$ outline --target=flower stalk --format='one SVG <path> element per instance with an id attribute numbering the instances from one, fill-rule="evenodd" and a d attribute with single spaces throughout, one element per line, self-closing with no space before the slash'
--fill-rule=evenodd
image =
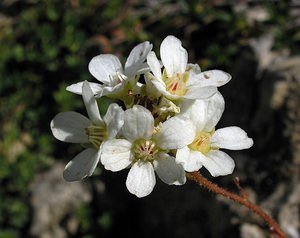
<path id="1" fill-rule="evenodd" d="M 201 186 L 213 192 L 229 199 L 241 205 L 245 206 L 262 218 L 269 226 L 271 232 L 278 238 L 287 238 L 287 237 L 283 231 L 278 223 L 255 204 L 248 200 L 247 198 L 248 197 L 243 194 L 241 196 L 227 190 L 218 186 L 218 185 L 213 183 L 204 177 L 203 177 L 199 171 L 195 171 L 197 172 L 191 172 L 187 173 L 187 178 L 194 181 Z"/>

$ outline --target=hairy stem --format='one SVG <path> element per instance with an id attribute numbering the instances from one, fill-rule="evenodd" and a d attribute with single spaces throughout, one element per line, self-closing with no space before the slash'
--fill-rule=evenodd
<path id="1" fill-rule="evenodd" d="M 206 188 L 211 191 L 217 194 L 219 194 L 233 201 L 245 206 L 262 218 L 269 226 L 272 233 L 276 235 L 279 238 L 287 238 L 287 237 L 281 229 L 278 223 L 274 220 L 268 215 L 260 208 L 259 207 L 248 200 L 247 197 L 238 195 L 218 186 L 218 185 L 215 184 L 211 182 L 204 177 L 197 171 L 198 172 L 193 172 L 187 173 L 187 177 L 191 180 L 195 181 L 196 182 L 201 186 Z"/>

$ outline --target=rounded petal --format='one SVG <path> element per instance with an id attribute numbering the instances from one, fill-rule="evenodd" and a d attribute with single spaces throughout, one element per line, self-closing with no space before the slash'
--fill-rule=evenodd
<path id="1" fill-rule="evenodd" d="M 196 77 L 199 78 L 199 83 L 200 83 L 202 87 L 208 86 L 212 86 L 219 87 L 224 85 L 230 81 L 232 77 L 231 76 L 231 75 L 221 70 L 208 70 L 210 71 L 205 71 L 197 75 Z"/>
<path id="2" fill-rule="evenodd" d="M 187 146 L 180 149 L 178 149 L 176 155 L 176 161 L 182 165 L 185 171 L 190 172 L 198 171 L 202 166 L 202 164 L 200 158 L 200 157 L 205 156 L 201 153 L 202 152 L 190 150 Z"/>
<path id="3" fill-rule="evenodd" d="M 152 191 L 155 185 L 156 181 L 154 170 L 152 164 L 149 162 L 144 162 L 139 160 L 135 163 L 132 166 L 128 174 L 126 182 L 127 190 L 128 188 L 129 192 L 137 196 L 138 197 L 144 197 L 150 194 Z"/>
<path id="4" fill-rule="evenodd" d="M 83 151 L 71 160 L 66 166 L 63 173 L 63 176 L 66 181 L 77 181 L 82 179 L 88 176 L 91 176 L 95 169 L 98 163 L 100 156 L 101 151 L 93 148 L 88 148 Z"/>
<path id="5" fill-rule="evenodd" d="M 199 84 L 198 85 L 194 84 L 196 85 L 192 85 L 187 88 L 187 92 L 186 93 L 183 97 L 187 99 L 206 99 L 212 96 L 217 92 L 217 88 L 214 86 L 204 86 L 204 87 Z"/>
<path id="6" fill-rule="evenodd" d="M 151 50 L 152 48 L 152 44 L 149 43 L 151 42 L 146 41 L 144 42 L 139 44 L 133 48 L 128 57 L 125 64 L 125 70 L 124 68 L 125 74 L 126 76 L 131 77 L 135 76 L 137 73 L 143 66 L 144 61 L 145 61 L 148 54 Z"/>
<path id="7" fill-rule="evenodd" d="M 113 76 L 118 72 L 122 73 L 123 71 L 122 66 L 119 59 L 115 55 L 109 54 L 100 54 L 100 55 L 93 57 L 88 66 L 89 71 L 96 79 L 105 84 L 111 87 L 114 83 L 112 79 L 110 78 Z"/>
<path id="8" fill-rule="evenodd" d="M 181 109 L 180 114 L 188 118 L 193 122 L 197 129 L 197 131 L 203 131 L 210 132 L 216 125 L 219 121 L 224 111 L 225 106 L 225 102 L 223 96 L 218 92 L 211 97 L 205 100 L 186 100 L 181 103 L 180 106 Z"/>
<path id="9" fill-rule="evenodd" d="M 122 129 L 122 133 L 127 140 L 133 141 L 140 138 L 149 139 L 151 138 L 153 132 L 154 126 L 154 119 L 152 115 L 149 110 L 141 106 L 137 105 L 136 104 L 133 108 L 126 110 L 124 114 L 124 125 Z"/>
<path id="10" fill-rule="evenodd" d="M 85 128 L 86 128 L 91 125 L 91 121 L 80 113 L 74 112 L 70 111 L 72 112 L 63 112 L 56 115 L 51 122 L 50 125 L 53 135 L 56 139 L 66 142 L 75 143 L 87 143 L 88 141 L 88 137 L 86 133 L 85 132 Z"/>
<path id="11" fill-rule="evenodd" d="M 156 56 L 156 54 L 152 51 L 148 54 L 147 58 L 147 62 L 150 68 L 150 72 L 151 70 L 153 74 L 158 80 L 161 80 L 162 76 L 161 71 L 161 66 L 159 61 Z"/>
<path id="12" fill-rule="evenodd" d="M 124 112 L 122 108 L 118 105 L 116 103 L 112 103 L 108 108 L 108 109 L 103 119 L 107 127 L 108 134 L 108 138 L 111 139 L 115 137 L 117 137 L 116 136 L 122 127 L 124 123 Z"/>
<path id="13" fill-rule="evenodd" d="M 193 142 L 194 138 L 195 138 L 196 130 L 194 126 L 191 121 L 186 118 L 176 116 L 169 119 L 163 123 L 161 128 L 158 133 L 154 136 L 154 138 L 159 146 L 160 148 L 168 150 L 169 149 L 178 149 L 183 147 Z"/>
<path id="14" fill-rule="evenodd" d="M 158 83 L 160 84 L 156 86 L 154 86 L 153 81 L 159 81 L 149 72 L 145 73 L 144 75 L 146 86 L 146 92 L 149 98 L 151 98 L 158 99 L 161 94 L 161 93 L 157 88 L 157 86 L 159 87 L 160 85 L 162 88 L 166 87 L 164 85 L 164 83 L 160 82 Z"/>
<path id="15" fill-rule="evenodd" d="M 96 100 L 92 91 L 87 81 L 84 81 L 82 87 L 82 95 L 85 106 L 89 117 L 92 122 L 96 125 L 98 125 L 102 123 L 102 119 L 101 118 Z"/>
<path id="16" fill-rule="evenodd" d="M 211 146 L 221 148 L 233 150 L 237 150 L 246 149 L 250 148 L 253 144 L 253 140 L 252 139 L 248 137 L 246 132 L 240 128 L 235 126 L 230 126 L 232 127 L 228 127 L 216 130 L 211 139 Z"/>
<path id="17" fill-rule="evenodd" d="M 131 164 L 133 157 L 132 153 L 131 152 L 131 148 L 132 144 L 128 141 L 123 139 L 116 139 L 112 140 L 109 140 L 103 143 L 102 150 L 101 159 L 101 163 L 104 165 L 105 169 L 112 171 L 119 171 L 126 168 L 127 167 Z"/>
<path id="18" fill-rule="evenodd" d="M 184 170 L 181 164 L 176 163 L 176 162 L 175 158 L 165 153 L 160 153 L 158 159 L 154 161 L 154 168 L 159 178 L 164 182 L 169 185 L 183 185 L 186 181 L 185 171 Z"/>
<path id="19" fill-rule="evenodd" d="M 170 77 L 176 74 L 177 73 L 184 73 L 187 67 L 188 55 L 187 51 L 182 47 L 181 41 L 177 38 L 173 36 L 167 36 L 162 42 L 160 48 L 160 54 L 162 62 L 166 70 L 168 77 Z"/>
<path id="20" fill-rule="evenodd" d="M 73 84 L 67 87 L 66 90 L 73 93 L 80 95 L 82 95 L 82 90 L 83 82 L 84 81 Z M 98 95 L 102 94 L 102 85 L 97 83 L 89 82 L 88 83 L 94 95 Z"/>
<path id="21" fill-rule="evenodd" d="M 203 129 L 205 131 L 211 131 L 216 126 L 220 119 L 224 111 L 225 107 L 225 101 L 223 97 L 219 91 L 216 91 L 218 92 L 211 97 L 205 100 L 206 106 L 206 111 L 205 109 L 206 117 L 206 122 Z"/>
<path id="22" fill-rule="evenodd" d="M 201 162 L 203 165 L 210 173 L 213 177 L 222 176 L 227 175 L 232 173 L 235 166 L 235 164 L 233 160 L 230 156 L 223 152 L 218 150 L 213 150 L 215 151 L 211 151 L 204 156 L 200 157 Z"/>

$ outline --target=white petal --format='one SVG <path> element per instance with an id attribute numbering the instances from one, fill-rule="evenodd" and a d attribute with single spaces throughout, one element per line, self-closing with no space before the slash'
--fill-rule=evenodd
<path id="1" fill-rule="evenodd" d="M 73 93 L 80 95 L 82 95 L 82 91 L 83 81 L 81 82 L 79 82 L 75 84 L 73 84 L 67 87 L 66 90 Z M 101 93 L 103 89 L 102 90 L 102 85 L 97 83 L 89 82 L 88 83 L 94 95 L 101 94 Z"/>
<path id="2" fill-rule="evenodd" d="M 70 111 L 72 112 L 63 112 L 56 115 L 53 119 L 50 124 L 51 129 L 53 134 L 56 139 L 66 142 L 77 143 L 86 143 L 88 142 L 88 138 L 85 132 L 85 128 L 86 128 L 91 125 L 91 121 L 87 118 L 81 114 L 74 112 Z"/>
<path id="3" fill-rule="evenodd" d="M 161 94 L 161 93 L 157 88 L 157 86 L 155 86 L 154 87 L 153 80 L 157 81 L 156 79 L 151 73 L 147 72 L 144 76 L 146 85 L 146 94 L 151 98 L 158 99 Z M 164 85 L 164 83 L 159 82 L 159 84 L 158 86 L 161 86 L 162 88 L 166 87 Z"/>
<path id="4" fill-rule="evenodd" d="M 203 165 L 210 173 L 214 177 L 227 175 L 232 173 L 235 166 L 235 164 L 233 160 L 230 156 L 223 152 L 218 150 L 214 150 L 216 151 L 211 151 L 204 156 L 203 155 L 200 159 Z"/>
<path id="5" fill-rule="evenodd" d="M 150 71 L 149 64 L 148 66 L 147 62 L 144 62 L 139 68 L 136 72 L 136 75 L 146 74 L 145 73 Z"/>
<path id="6" fill-rule="evenodd" d="M 162 62 L 166 70 L 168 76 L 170 77 L 176 74 L 177 73 L 184 73 L 186 69 L 188 59 L 188 55 L 186 50 L 182 47 L 181 42 L 179 39 L 173 36 L 167 36 L 163 41 L 161 44 L 160 49 L 160 54 Z"/>
<path id="7" fill-rule="evenodd" d="M 123 90 L 126 85 L 125 83 L 119 83 L 113 86 L 103 86 L 102 89 L 102 91 L 98 93 L 100 94 L 95 95 L 95 97 L 100 97 L 109 95 L 111 98 L 115 98 L 113 97 L 119 94 L 119 93 L 123 91 Z M 119 96 L 116 97 L 119 98 Z"/>
<path id="8" fill-rule="evenodd" d="M 113 80 L 110 78 L 113 76 L 118 72 L 122 73 L 123 71 L 122 66 L 119 60 L 115 55 L 109 54 L 100 54 L 100 55 L 93 57 L 88 66 L 89 71 L 96 79 L 105 84 L 111 86 L 114 84 Z"/>
<path id="9" fill-rule="evenodd" d="M 131 164 L 133 156 L 131 152 L 131 148 L 132 144 L 128 141 L 123 139 L 116 139 L 112 140 L 109 140 L 103 143 L 102 150 L 101 159 L 101 163 L 104 165 L 105 169 L 112 171 L 119 171 L 127 167 Z"/>
<path id="10" fill-rule="evenodd" d="M 95 125 L 98 125 L 102 123 L 102 120 L 99 111 L 97 103 L 93 93 L 87 81 L 85 81 L 83 82 L 82 91 L 82 95 L 85 106 L 90 119 Z"/>
<path id="11" fill-rule="evenodd" d="M 206 99 L 212 96 L 217 92 L 217 88 L 214 86 L 207 86 L 203 87 L 199 84 L 197 85 L 192 85 L 187 88 L 187 91 L 185 95 L 184 94 L 184 98 L 189 99 Z"/>
<path id="12" fill-rule="evenodd" d="M 154 127 L 154 119 L 152 115 L 149 110 L 141 106 L 137 105 L 136 104 L 133 108 L 126 110 L 124 114 L 124 125 L 122 129 L 122 133 L 127 140 L 133 141 L 140 138 L 149 139 L 152 135 Z"/>
<path id="13" fill-rule="evenodd" d="M 71 160 L 66 166 L 63 173 L 63 176 L 66 181 L 75 181 L 80 180 L 86 177 L 87 176 L 91 176 L 95 169 L 98 163 L 101 151 L 93 148 L 88 148 L 83 151 Z"/>
<path id="14" fill-rule="evenodd" d="M 108 109 L 103 119 L 107 127 L 108 134 L 108 138 L 111 139 L 115 137 L 117 135 L 124 123 L 124 112 L 122 108 L 118 105 L 116 103 L 112 103 L 108 108 Z"/>
<path id="15" fill-rule="evenodd" d="M 175 158 L 165 153 L 160 153 L 158 159 L 154 161 L 154 167 L 157 174 L 160 179 L 167 184 L 172 185 L 182 185 L 186 182 L 186 178 L 184 169 L 183 168 L 181 164 L 176 163 Z"/>
<path id="16" fill-rule="evenodd" d="M 211 97 L 205 100 L 206 106 L 206 111 L 205 109 L 206 117 L 206 122 L 203 129 L 205 131 L 210 131 L 216 126 L 220 119 L 224 111 L 225 107 L 225 101 L 223 97 L 219 91 L 216 91 L 218 92 Z"/>
<path id="17" fill-rule="evenodd" d="M 187 82 L 186 81 L 186 86 L 189 87 L 196 84 L 197 85 L 199 84 L 200 86 L 200 80 L 198 75 L 202 72 L 201 71 L 200 66 L 197 64 L 190 64 L 190 63 L 187 65 L 186 72 L 190 73 L 189 74 L 189 78 Z"/>
<path id="18" fill-rule="evenodd" d="M 185 171 L 189 172 L 198 171 L 202 166 L 202 164 L 200 158 L 200 157 L 204 156 L 199 151 L 195 151 L 191 150 L 186 146 L 181 149 L 178 149 L 176 155 L 176 161 L 181 164 L 184 168 Z"/>
<path id="19" fill-rule="evenodd" d="M 154 52 L 152 51 L 148 54 L 147 58 L 147 62 L 150 68 L 150 69 L 155 77 L 159 80 L 162 78 L 161 70 L 161 66 L 158 59 L 157 58 Z"/>
<path id="20" fill-rule="evenodd" d="M 129 77 L 132 77 L 136 75 L 138 70 L 140 70 L 143 65 L 144 61 L 145 61 L 148 54 L 151 50 L 152 48 L 152 44 L 151 44 L 147 41 L 144 42 L 139 44 L 133 48 L 128 57 L 125 64 L 125 75 Z"/>
<path id="21" fill-rule="evenodd" d="M 192 77 L 195 75 L 199 74 L 201 73 L 201 69 L 199 65 L 198 64 L 194 64 L 188 63 L 187 66 L 186 71 L 188 71 Z"/>
<path id="22" fill-rule="evenodd" d="M 216 130 L 211 139 L 211 144 L 212 146 L 226 149 L 237 150 L 246 149 L 250 148 L 253 144 L 253 140 L 252 139 L 248 137 L 246 132 L 240 128 L 235 126 L 230 126 L 232 127 L 228 127 Z"/>
<path id="23" fill-rule="evenodd" d="M 149 162 L 143 162 L 139 160 L 135 163 L 133 165 L 128 174 L 126 182 L 127 190 L 128 188 L 129 192 L 137 196 L 138 197 L 144 197 L 150 194 L 152 191 L 155 185 L 156 181 L 154 170 L 152 164 Z"/>
<path id="24" fill-rule="evenodd" d="M 197 129 L 197 131 L 203 131 L 210 132 L 216 125 L 219 121 L 224 111 L 225 106 L 225 102 L 223 96 L 218 92 L 209 98 L 204 100 L 186 100 L 181 103 L 180 106 L 181 109 L 180 114 L 189 118 L 193 122 Z"/>
<path id="25" fill-rule="evenodd" d="M 183 147 L 193 142 L 196 133 L 196 129 L 193 125 L 191 121 L 185 118 L 176 116 L 171 118 L 163 123 L 161 128 L 157 134 L 154 137 L 160 148 L 165 149 L 178 149 Z"/>
<path id="26" fill-rule="evenodd" d="M 205 71 L 197 75 L 198 78 L 199 76 L 199 79 L 201 86 L 213 86 L 218 87 L 222 86 L 230 81 L 232 77 L 231 76 L 231 75 L 223 71 L 219 70 L 208 70 L 210 71 Z"/>

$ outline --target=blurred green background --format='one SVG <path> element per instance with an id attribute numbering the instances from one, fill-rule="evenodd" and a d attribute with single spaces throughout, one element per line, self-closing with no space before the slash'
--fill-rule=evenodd
<path id="1" fill-rule="evenodd" d="M 233 177 L 212 179 L 218 183 L 235 190 L 232 180 L 234 175 L 241 177 L 245 186 L 253 189 L 259 202 L 268 198 L 278 184 L 288 180 L 293 153 L 288 135 L 283 133 L 289 128 L 285 123 L 287 112 L 286 106 L 265 110 L 263 105 L 270 109 L 268 102 L 274 89 L 274 81 L 261 80 L 277 58 L 292 57 L 299 54 L 300 32 L 299 24 L 300 6 L 296 1 L 241 1 L 211 0 L 172 1 L 68 0 L 1 0 L 0 5 L 0 233 L 0 238 L 39 237 L 82 237 L 86 238 L 122 236 L 132 237 L 242 237 L 242 222 L 258 223 L 262 231 L 266 227 L 246 212 L 241 215 L 211 194 L 191 182 L 181 187 L 166 186 L 159 181 L 151 195 L 143 199 L 137 199 L 126 190 L 125 183 L 127 172 L 113 173 L 103 170 L 100 164 L 93 176 L 82 182 L 68 183 L 62 180 L 63 166 L 81 150 L 80 146 L 68 144 L 55 140 L 51 133 L 49 123 L 58 112 L 74 110 L 86 114 L 81 97 L 65 91 L 66 86 L 84 80 L 97 82 L 88 72 L 87 66 L 92 57 L 101 53 L 110 53 L 118 55 L 123 63 L 133 46 L 145 40 L 152 42 L 158 54 L 161 41 L 171 33 L 181 39 L 189 54 L 189 61 L 198 63 L 203 70 L 217 68 L 233 74 L 232 82 L 220 89 L 227 102 L 223 120 L 220 125 L 237 125 L 245 129 L 255 142 L 254 149 L 232 154 L 238 164 Z M 271 156 L 278 152 L 286 161 Z M 271 37 L 272 41 L 261 42 L 264 36 Z M 270 144 L 275 135 L 279 139 Z M 267 64 L 264 57 L 271 57 Z"/>

